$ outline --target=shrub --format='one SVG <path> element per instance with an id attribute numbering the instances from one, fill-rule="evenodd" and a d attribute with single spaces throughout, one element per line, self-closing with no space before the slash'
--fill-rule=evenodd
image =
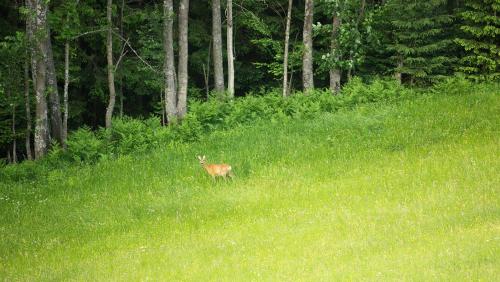
<path id="1" fill-rule="evenodd" d="M 70 134 L 67 141 L 67 155 L 74 161 L 79 162 L 83 162 L 92 163 L 97 161 L 100 157 L 106 153 L 106 147 L 104 141 L 96 136 L 88 127 L 84 126 Z"/>
<path id="2" fill-rule="evenodd" d="M 56 167 L 62 160 L 66 160 L 80 163 L 93 163 L 99 160 L 136 153 L 142 153 L 153 148 L 174 142 L 190 142 L 198 140 L 202 135 L 217 130 L 232 128 L 243 125 L 248 125 L 263 121 L 282 122 L 292 118 L 312 119 L 322 112 L 334 112 L 343 107 L 349 107 L 362 103 L 399 99 L 411 92 L 392 80 L 375 79 L 370 84 L 366 84 L 359 78 L 353 78 L 349 83 L 345 85 L 341 93 L 335 96 L 327 89 L 313 91 L 308 95 L 303 95 L 299 92 L 287 98 L 282 98 L 280 90 L 272 89 L 265 96 L 262 91 L 245 97 L 231 100 L 219 96 L 212 98 L 205 102 L 195 101 L 190 101 L 188 113 L 182 121 L 166 127 L 162 126 L 159 117 L 153 117 L 146 119 L 140 119 L 127 117 L 113 119 L 113 127 L 109 130 L 102 128 L 96 131 L 92 131 L 87 127 L 83 127 L 71 133 L 67 141 L 67 152 L 62 151 L 60 147 L 54 145 L 44 161 L 46 166 Z M 453 92 L 457 84 L 461 86 L 461 93 L 472 87 L 469 82 L 463 79 L 445 81 L 435 86 L 433 91 Z"/>

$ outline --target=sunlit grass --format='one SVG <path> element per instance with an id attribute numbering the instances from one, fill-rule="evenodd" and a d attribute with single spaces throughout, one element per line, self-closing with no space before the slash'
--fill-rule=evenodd
<path id="1" fill-rule="evenodd" d="M 7 280 L 232 280 L 382 280 L 475 280 L 494 281 L 500 279 L 500 93 L 480 93 L 466 96 L 428 96 L 391 105 L 373 104 L 322 116 L 313 120 L 289 121 L 283 124 L 270 124 L 217 132 L 195 143 L 163 148 L 150 154 L 101 162 L 95 166 L 75 167 L 52 171 L 47 178 L 32 182 L 0 184 L 0 279 Z M 213 181 L 201 168 L 195 157 L 204 153 L 210 162 L 226 162 L 233 166 L 236 176 L 234 181 Z"/>

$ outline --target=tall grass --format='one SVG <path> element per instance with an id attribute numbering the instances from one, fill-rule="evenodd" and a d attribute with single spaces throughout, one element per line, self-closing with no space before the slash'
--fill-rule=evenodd
<path id="1" fill-rule="evenodd" d="M 56 167 L 46 172 L 45 177 L 30 181 L 29 170 L 16 182 L 14 178 L 0 184 L 0 279 L 5 280 L 369 280 L 497 280 L 500 276 L 500 204 L 500 93 L 497 88 L 477 87 L 468 93 L 436 93 L 390 103 L 372 103 L 318 115 L 313 119 L 289 119 L 226 130 L 217 130 L 190 143 L 169 143 L 156 150 L 99 161 L 94 165 Z M 210 162 L 225 162 L 232 165 L 236 175 L 235 181 L 212 181 L 196 161 L 197 154 L 205 154 Z M 451 86 L 441 85 L 441 92 Z"/>

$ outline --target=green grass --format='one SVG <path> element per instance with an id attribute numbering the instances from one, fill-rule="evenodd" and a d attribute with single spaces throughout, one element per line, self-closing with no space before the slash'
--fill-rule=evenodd
<path id="1" fill-rule="evenodd" d="M 196 143 L 167 147 L 145 155 L 100 162 L 96 165 L 52 170 L 45 179 L 0 184 L 0 280 L 164 280 L 237 280 L 327 280 L 440 280 L 469 280 L 498 281 L 500 277 L 500 97 L 499 91 L 456 96 L 432 95 L 393 104 L 373 104 L 322 116 L 313 120 L 294 120 L 281 124 L 269 124 L 216 132 Z M 212 181 L 197 163 L 197 154 L 205 154 L 210 162 L 227 162 L 233 166 L 236 176 L 235 181 Z"/>

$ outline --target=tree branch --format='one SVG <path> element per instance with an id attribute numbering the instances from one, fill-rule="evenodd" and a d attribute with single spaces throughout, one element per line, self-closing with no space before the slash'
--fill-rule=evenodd
<path id="1" fill-rule="evenodd" d="M 127 45 L 138 58 L 154 72 L 157 73 L 162 73 L 162 72 L 157 70 L 141 57 L 137 52 L 125 38 L 124 38 L 118 33 L 114 31 L 112 32 L 119 37 L 123 42 L 124 40 L 124 45 Z"/>

